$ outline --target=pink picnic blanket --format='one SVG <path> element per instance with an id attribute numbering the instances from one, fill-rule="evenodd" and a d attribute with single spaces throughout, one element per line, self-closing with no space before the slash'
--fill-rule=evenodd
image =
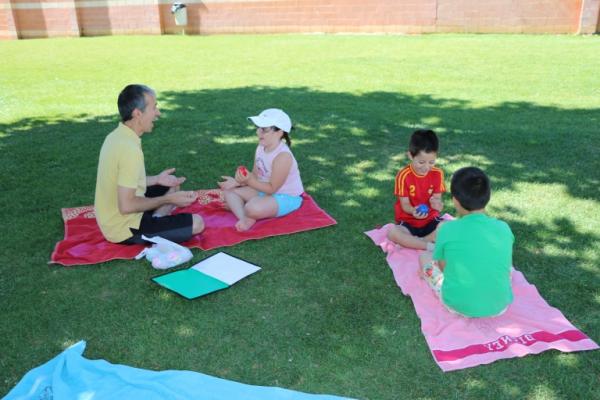
<path id="1" fill-rule="evenodd" d="M 411 297 L 417 314 L 421 320 L 421 329 L 435 361 L 444 372 L 491 363 L 499 359 L 522 357 L 528 354 L 536 354 L 552 349 L 567 352 L 598 349 L 598 345 L 570 323 L 559 310 L 550 306 L 540 295 L 534 285 L 529 284 L 521 272 L 514 270 L 512 276 L 512 282 L 514 301 L 502 316 L 490 318 L 466 318 L 448 311 L 425 282 L 418 277 L 419 259 L 420 251 L 402 248 L 387 240 L 386 235 L 392 224 L 365 233 L 387 253 L 387 261 L 403 294 Z"/>
<path id="2" fill-rule="evenodd" d="M 311 196 L 304 194 L 302 206 L 297 210 L 283 217 L 260 220 L 247 232 L 238 232 L 234 226 L 237 219 L 230 211 L 224 208 L 222 191 L 217 189 L 197 191 L 199 195 L 198 201 L 188 207 L 177 209 L 175 213 L 195 213 L 202 216 L 206 227 L 204 231 L 183 244 L 188 247 L 209 250 L 220 247 L 233 245 L 248 240 L 295 233 L 324 227 L 336 224 L 336 221 L 318 206 Z M 93 206 L 82 207 L 62 209 L 65 234 L 64 239 L 56 244 L 50 262 L 65 265 L 82 265 L 99 263 L 115 259 L 132 259 L 145 247 L 141 245 L 122 245 L 111 243 L 105 240 L 96 222 Z"/>

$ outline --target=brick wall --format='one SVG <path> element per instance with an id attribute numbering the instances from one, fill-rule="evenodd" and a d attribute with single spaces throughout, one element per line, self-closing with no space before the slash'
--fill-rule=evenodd
<path id="1" fill-rule="evenodd" d="M 577 33 L 582 0 L 488 0 L 484 1 L 472 0 L 438 0 L 437 32 L 478 32 L 482 33 L 495 32 L 530 33 Z"/>
<path id="2" fill-rule="evenodd" d="M 9 0 L 0 0 L 0 38 L 9 39 L 14 39 L 18 38 L 14 21 L 14 16 L 11 4 L 10 4 Z"/>
<path id="3" fill-rule="evenodd" d="M 162 34 L 159 10 L 156 0 L 76 0 L 77 12 L 81 34 L 85 36 L 120 34 Z"/>
<path id="4" fill-rule="evenodd" d="M 309 0 L 257 1 L 253 0 L 230 1 L 204 1 L 200 3 L 188 3 L 188 22 L 187 33 L 232 33 L 297 32 L 394 32 L 417 33 L 434 31 L 435 19 L 435 0 Z M 181 32 L 181 28 L 175 26 L 170 10 L 170 5 L 165 4 L 160 6 L 164 23 L 163 30 L 167 33 Z"/>
<path id="5" fill-rule="evenodd" d="M 174 34 L 178 33 L 197 34 L 232 33 L 323 32 L 378 32 L 401 33 L 455 32 L 565 33 L 592 33 L 600 31 L 600 0 L 187 0 L 188 25 L 184 28 L 175 24 L 170 0 L 0 0 L 0 39 L 8 39 L 33 37 L 122 34 Z"/>
<path id="6" fill-rule="evenodd" d="M 79 36 L 79 32 L 78 23 L 76 15 L 75 4 L 73 0 L 9 0 L 13 11 L 15 27 L 19 38 L 47 37 L 56 36 Z"/>

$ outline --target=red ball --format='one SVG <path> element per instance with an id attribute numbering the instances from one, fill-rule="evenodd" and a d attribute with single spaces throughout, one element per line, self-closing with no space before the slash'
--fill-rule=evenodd
<path id="1" fill-rule="evenodd" d="M 242 176 L 246 177 L 248 175 L 248 171 L 246 167 L 244 166 L 240 166 L 239 165 L 238 170 Z"/>

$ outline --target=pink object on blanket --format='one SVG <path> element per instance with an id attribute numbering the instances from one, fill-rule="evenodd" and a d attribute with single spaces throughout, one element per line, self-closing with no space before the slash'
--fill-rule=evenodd
<path id="1" fill-rule="evenodd" d="M 548 305 L 538 292 L 534 285 L 529 284 L 521 272 L 514 270 L 512 276 L 512 284 L 514 295 L 514 301 L 503 315 L 491 318 L 466 318 L 448 311 L 424 281 L 418 277 L 419 259 L 420 251 L 402 248 L 392 243 L 386 238 L 388 230 L 393 225 L 389 224 L 384 227 L 366 232 L 371 239 L 387 253 L 387 261 L 403 294 L 411 297 L 417 314 L 421 320 L 421 328 L 434 359 L 443 371 L 451 371 L 490 363 L 500 359 L 524 356 L 528 354 L 536 354 L 552 349 L 567 352 L 598 349 L 598 345 L 570 323 L 559 310 Z"/>
<path id="2" fill-rule="evenodd" d="M 190 206 L 176 210 L 175 213 L 187 212 L 200 214 L 203 218 L 206 226 L 205 231 L 182 244 L 188 247 L 209 250 L 219 247 L 230 246 L 248 240 L 295 233 L 324 227 L 336 224 L 335 220 L 322 210 L 308 194 L 303 194 L 303 204 L 299 209 L 283 217 L 260 220 L 247 232 L 238 232 L 235 228 L 236 217 L 224 207 L 222 191 L 217 189 L 197 191 L 199 195 L 198 201 Z M 145 247 L 141 245 L 121 245 L 108 242 L 103 237 L 96 222 L 93 206 L 62 209 L 65 233 L 65 238 L 55 246 L 50 262 L 65 265 L 80 265 L 100 263 L 115 259 L 132 259 Z"/>

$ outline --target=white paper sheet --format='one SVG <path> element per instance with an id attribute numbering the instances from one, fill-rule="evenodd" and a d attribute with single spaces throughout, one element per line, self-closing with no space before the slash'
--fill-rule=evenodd
<path id="1" fill-rule="evenodd" d="M 261 268 L 245 261 L 231 256 L 225 253 L 221 252 L 206 259 L 191 267 L 193 269 L 215 278 L 229 285 L 232 285 L 238 281 L 260 270 Z"/>

